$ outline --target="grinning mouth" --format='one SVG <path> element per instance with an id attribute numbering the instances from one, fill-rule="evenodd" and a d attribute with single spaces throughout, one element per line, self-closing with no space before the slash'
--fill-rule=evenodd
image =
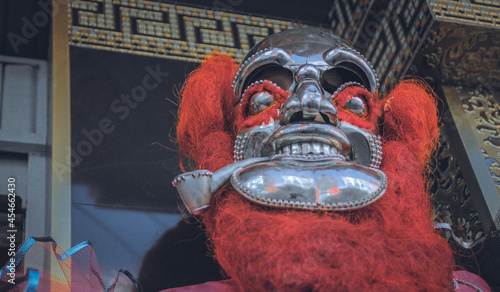
<path id="1" fill-rule="evenodd" d="M 327 155 L 334 154 L 339 154 L 340 152 L 337 146 L 333 147 L 331 145 L 317 142 L 304 142 L 302 143 L 293 143 L 289 145 L 284 146 L 277 151 L 278 154 L 323 154 Z"/>
<path id="2" fill-rule="evenodd" d="M 351 146 L 349 140 L 345 134 L 338 129 L 330 125 L 318 123 L 300 123 L 298 124 L 293 124 L 282 127 L 273 132 L 264 143 L 265 147 L 262 148 L 261 156 L 266 157 L 273 157 L 310 158 L 314 159 L 321 158 L 330 158 L 335 157 L 345 159 L 349 154 Z"/>
<path id="3" fill-rule="evenodd" d="M 329 161 L 334 160 L 341 161 L 345 161 L 346 157 L 339 152 L 341 148 L 336 145 L 332 146 L 328 144 L 316 142 L 304 142 L 300 143 L 294 143 L 290 144 L 278 149 L 277 154 L 271 157 L 271 160 L 290 160 L 306 162 Z"/>

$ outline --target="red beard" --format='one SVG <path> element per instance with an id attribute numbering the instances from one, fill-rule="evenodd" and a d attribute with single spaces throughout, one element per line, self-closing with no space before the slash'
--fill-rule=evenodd
<path id="1" fill-rule="evenodd" d="M 384 153 L 382 170 L 387 174 L 388 187 L 383 197 L 369 206 L 352 212 L 334 213 L 274 209 L 257 205 L 245 199 L 228 186 L 215 197 L 208 212 L 203 216 L 212 245 L 214 254 L 227 276 L 233 279 L 239 290 L 262 291 L 444 291 L 452 289 L 452 276 L 453 258 L 446 241 L 433 231 L 429 198 L 426 193 L 422 173 L 438 134 L 435 103 L 425 87 L 408 82 L 396 88 L 389 97 L 398 97 L 384 107 L 383 138 Z M 179 113 L 178 140 L 182 153 L 195 159 L 198 168 L 214 171 L 232 162 L 233 142 L 235 137 L 234 118 L 229 114 L 234 104 L 234 97 L 229 86 L 237 67 L 228 57 L 217 56 L 209 59 L 193 74 L 185 85 Z"/>
<path id="2" fill-rule="evenodd" d="M 255 205 L 232 190 L 221 195 L 214 206 L 205 217 L 215 256 L 228 276 L 234 280 L 240 290 L 258 291 L 445 291 L 452 288 L 451 269 L 453 262 L 448 245 L 432 228 L 430 217 L 430 208 L 422 180 L 419 175 L 415 175 L 413 164 L 401 155 L 404 161 L 402 170 L 395 161 L 383 168 L 388 177 L 389 185 L 385 195 L 377 202 L 360 210 L 342 213 L 323 213 L 288 210 L 278 210 Z"/>

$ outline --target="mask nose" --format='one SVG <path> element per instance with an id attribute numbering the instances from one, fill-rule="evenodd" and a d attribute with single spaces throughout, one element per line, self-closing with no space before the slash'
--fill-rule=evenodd
<path id="1" fill-rule="evenodd" d="M 297 85 L 287 101 L 282 105 L 280 117 L 280 121 L 282 125 L 294 122 L 307 121 L 318 121 L 335 125 L 337 124 L 337 110 L 333 103 L 326 98 L 325 93 L 319 82 L 319 70 L 311 65 L 306 65 L 299 69 L 297 76 Z"/>

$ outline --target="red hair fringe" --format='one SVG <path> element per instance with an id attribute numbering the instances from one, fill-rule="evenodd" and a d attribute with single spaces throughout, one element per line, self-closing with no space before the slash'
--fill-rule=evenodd
<path id="1" fill-rule="evenodd" d="M 231 57 L 224 55 L 213 55 L 206 59 L 201 66 L 189 75 L 181 91 L 181 98 L 178 112 L 177 139 L 181 153 L 181 167 L 184 171 L 182 156 L 188 156 L 195 160 L 198 168 L 204 168 L 214 171 L 232 162 L 232 155 L 226 155 L 232 152 L 235 136 L 233 107 L 235 103 L 235 99 L 231 84 L 238 67 Z"/>

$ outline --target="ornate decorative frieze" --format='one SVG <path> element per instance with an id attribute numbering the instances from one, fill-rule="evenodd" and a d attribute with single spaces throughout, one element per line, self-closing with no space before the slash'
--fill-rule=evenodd
<path id="1" fill-rule="evenodd" d="M 294 22 L 245 15 L 144 0 L 105 0 L 87 1 L 72 1 L 69 9 L 70 29 L 69 27 L 70 44 L 74 46 L 153 56 L 189 61 L 201 62 L 208 52 L 218 51 L 229 54 L 238 61 L 242 60 L 248 50 L 265 36 L 279 31 L 296 27 L 305 26 Z"/>
<path id="2" fill-rule="evenodd" d="M 500 28 L 500 5 L 499 1 L 485 0 L 451 1 L 447 0 L 430 0 L 429 4 L 436 18 L 441 20 L 454 21 L 476 25 L 495 26 Z"/>
<path id="3" fill-rule="evenodd" d="M 500 88 L 499 76 L 500 66 L 499 62 L 500 22 L 500 5 L 498 1 L 480 0 L 456 1 L 433 0 L 427 1 L 394 0 L 382 1 L 354 0 L 343 0 L 334 2 L 330 15 L 331 27 L 336 33 L 350 41 L 374 66 L 382 81 L 381 90 L 388 89 L 399 79 L 408 74 L 426 77 L 435 85 L 446 84 L 476 86 L 487 80 Z M 357 5 L 366 9 L 362 16 L 352 13 Z M 339 8 L 341 2 L 344 8 Z"/>
<path id="4" fill-rule="evenodd" d="M 476 89 L 468 91 L 463 95 L 462 104 L 464 111 L 467 117 L 472 123 L 473 133 L 479 145 L 481 153 L 491 175 L 492 180 L 500 197 L 500 105 L 498 95 L 496 99 L 492 92 L 488 92 L 488 90 L 483 88 L 476 88 Z"/>
<path id="5" fill-rule="evenodd" d="M 463 240 L 467 242 L 478 240 L 485 234 L 484 229 L 479 218 L 477 209 L 472 201 L 469 188 L 465 180 L 462 169 L 453 152 L 450 148 L 451 141 L 442 126 L 438 149 L 434 153 L 431 159 L 430 168 L 432 171 L 431 177 L 430 191 L 433 195 L 432 203 L 434 211 L 434 219 L 435 223 L 447 223 L 454 228 L 454 233 Z"/>
<path id="6" fill-rule="evenodd" d="M 434 85 L 445 84 L 467 86 L 500 87 L 500 36 L 500 31 L 490 29 L 450 23 L 437 23 L 427 37 L 416 57 L 414 61 L 415 71 L 414 73 L 426 78 L 427 81 Z"/>

